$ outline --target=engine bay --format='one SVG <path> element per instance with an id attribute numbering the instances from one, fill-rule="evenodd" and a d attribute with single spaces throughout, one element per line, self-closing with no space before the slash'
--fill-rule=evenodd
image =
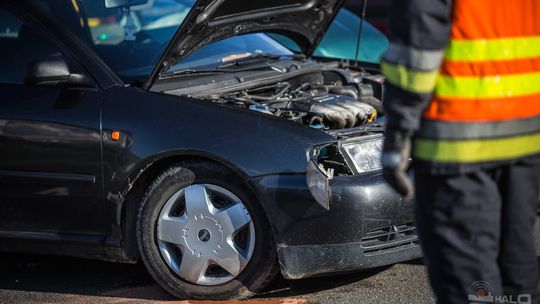
<path id="1" fill-rule="evenodd" d="M 324 130 L 335 130 L 352 128 L 369 124 L 384 114 L 381 99 L 384 78 L 380 75 L 362 70 L 354 71 L 342 66 L 338 62 L 322 63 L 309 60 L 298 62 L 279 61 L 269 66 L 268 70 L 256 71 L 242 71 L 211 77 L 212 81 L 208 82 L 208 77 L 198 77 L 184 83 L 185 87 L 167 91 L 165 93 L 205 99 L 224 105 L 243 108 L 303 124 L 312 128 Z"/>
<path id="2" fill-rule="evenodd" d="M 280 82 L 275 84 L 238 92 L 227 93 L 217 102 L 221 102 L 276 116 L 292 121 L 305 124 L 310 127 L 320 129 L 337 129 L 352 128 L 372 122 L 377 118 L 377 111 L 373 105 L 358 97 L 358 89 L 352 85 L 320 84 L 313 84 L 309 82 L 298 84 L 287 82 Z M 370 99 L 371 103 L 378 102 Z"/>

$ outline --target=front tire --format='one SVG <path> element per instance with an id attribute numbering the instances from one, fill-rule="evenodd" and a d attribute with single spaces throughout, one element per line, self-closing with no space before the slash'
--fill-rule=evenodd
<path id="1" fill-rule="evenodd" d="M 171 294 L 183 299 L 237 299 L 248 298 L 266 286 L 278 272 L 275 246 L 265 214 L 254 197 L 249 192 L 240 178 L 225 167 L 209 162 L 186 162 L 172 167 L 163 172 L 149 187 L 141 204 L 137 220 L 137 236 L 140 253 L 145 266 L 156 281 Z"/>

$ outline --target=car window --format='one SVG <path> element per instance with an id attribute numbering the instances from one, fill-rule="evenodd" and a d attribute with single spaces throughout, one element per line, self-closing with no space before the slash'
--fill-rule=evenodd
<path id="1" fill-rule="evenodd" d="M 160 44 L 168 42 L 179 26 L 185 18 L 190 10 L 194 2 L 193 0 L 156 0 L 144 5 L 142 10 L 135 7 L 129 10 L 122 8 L 107 8 L 104 1 L 88 0 L 78 0 L 84 10 L 84 15 L 87 19 L 88 26 L 91 32 L 92 44 L 99 46 L 102 45 L 114 45 L 118 46 L 126 42 L 132 42 L 135 44 L 140 44 L 149 43 L 151 40 Z"/>
<path id="2" fill-rule="evenodd" d="M 60 56 L 66 61 L 66 59 L 52 40 L 45 37 L 40 33 L 36 32 L 33 28 L 8 11 L 0 8 L 0 44 L 2 47 L 0 59 L 0 83 L 23 84 L 25 75 L 31 63 L 35 61 Z"/>
<path id="3" fill-rule="evenodd" d="M 166 47 L 194 4 L 196 0 L 151 0 L 142 5 L 118 7 L 106 7 L 106 0 L 40 0 L 48 5 L 47 14 L 72 32 L 77 34 L 90 48 L 94 49 L 101 59 L 126 83 L 131 83 L 147 79 Z"/>
<path id="4" fill-rule="evenodd" d="M 103 0 L 78 0 L 82 7 L 80 14 L 86 17 L 91 36 L 91 46 L 116 74 L 127 83 L 145 79 L 150 74 L 159 58 L 194 4 L 196 0 L 152 0 L 142 9 L 132 9 L 128 11 L 124 8 L 106 8 Z"/>
<path id="5" fill-rule="evenodd" d="M 11 38 L 12 39 L 17 39 L 22 23 L 19 19 L 14 16 L 6 11 L 0 8 L 0 38 L 6 38 L 5 42 L 6 41 Z"/>

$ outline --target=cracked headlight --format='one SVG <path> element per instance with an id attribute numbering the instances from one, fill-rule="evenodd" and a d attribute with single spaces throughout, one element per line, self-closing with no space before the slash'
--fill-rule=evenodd
<path id="1" fill-rule="evenodd" d="M 350 168 L 357 174 L 381 170 L 382 168 L 381 157 L 383 146 L 383 136 L 377 136 L 374 138 L 366 139 L 362 141 L 357 141 L 343 142 L 341 146 L 342 152 Z"/>

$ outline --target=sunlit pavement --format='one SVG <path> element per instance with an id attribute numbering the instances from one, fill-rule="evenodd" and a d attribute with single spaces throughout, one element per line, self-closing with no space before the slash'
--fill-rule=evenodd
<path id="1" fill-rule="evenodd" d="M 232 304 L 278 304 L 335 303 L 434 303 L 427 281 L 424 267 L 419 260 L 360 273 L 294 281 L 287 281 L 279 277 L 261 294 L 249 301 L 225 301 L 221 302 L 197 301 L 184 301 L 173 298 L 156 285 L 141 265 L 129 265 L 72 258 L 31 255 L 0 254 L 0 304 L 15 303 L 74 303 L 78 304 L 95 303 L 101 304 L 116 303 L 142 304 L 153 303 L 207 304 L 221 303 Z M 537 235 L 540 235 L 540 229 L 537 228 Z"/>
<path id="2" fill-rule="evenodd" d="M 216 302 L 180 301 L 170 296 L 154 282 L 141 265 L 127 265 L 72 258 L 29 255 L 0 254 L 0 303 L 75 303 L 79 304 L 94 303 L 104 304 L 109 303 L 160 303 L 203 304 Z M 418 260 L 410 263 L 353 274 L 295 281 L 287 281 L 279 277 L 261 294 L 249 301 L 225 301 L 219 303 L 234 304 L 289 304 L 324 303 L 432 303 L 424 272 L 424 268 Z"/>

